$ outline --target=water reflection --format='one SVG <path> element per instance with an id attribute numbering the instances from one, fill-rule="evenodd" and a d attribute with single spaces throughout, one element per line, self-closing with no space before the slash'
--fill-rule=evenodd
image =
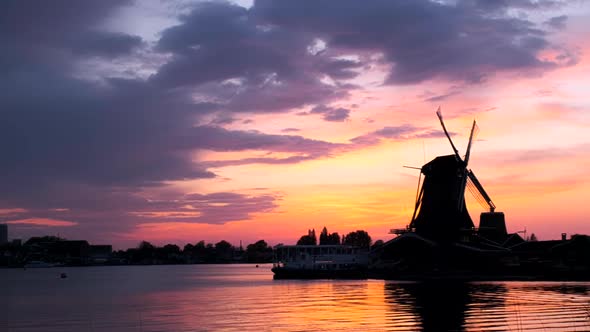
<path id="1" fill-rule="evenodd" d="M 590 330 L 590 302 L 588 296 L 589 289 L 587 283 L 537 283 L 515 282 L 489 283 L 453 283 L 443 282 L 397 283 L 385 283 L 385 300 L 388 304 L 390 319 L 404 323 L 409 319 L 418 322 L 417 330 L 426 331 L 505 331 L 509 330 L 570 331 Z"/>
<path id="2" fill-rule="evenodd" d="M 385 290 L 386 298 L 393 303 L 399 303 L 404 308 L 412 311 L 420 323 L 420 326 L 423 330 L 432 331 L 438 330 L 443 331 L 462 331 L 465 324 L 465 315 L 468 305 L 471 301 L 470 285 L 463 283 L 452 283 L 426 282 L 424 283 L 389 283 L 385 284 Z M 401 309 L 394 305 L 394 311 L 398 311 Z"/>
<path id="3" fill-rule="evenodd" d="M 280 282 L 270 280 L 254 283 L 247 287 L 224 283 L 213 287 L 200 288 L 182 292 L 174 291 L 155 294 L 145 298 L 146 302 L 157 303 L 167 298 L 174 301 L 168 308 L 162 305 L 150 308 L 145 313 L 143 324 L 151 329 L 174 324 L 174 330 L 193 330 L 198 326 L 204 330 L 245 331 L 317 331 L 319 327 L 326 331 L 347 331 L 365 326 L 367 330 L 376 330 L 377 326 L 384 326 L 383 295 L 382 282 L 334 281 L 292 280 Z M 174 320 L 166 319 L 175 313 Z"/>
<path id="4" fill-rule="evenodd" d="M 67 268 L 68 279 L 59 279 L 60 270 L 5 270 L 0 272 L 0 284 L 11 286 L 3 289 L 0 305 L 0 331 L 295 331 L 571 331 L 590 331 L 590 283 L 565 283 L 559 282 L 433 283 L 389 282 L 378 280 L 273 280 L 270 271 L 262 265 L 259 269 L 249 265 L 202 266 L 121 267 L 103 268 Z"/>

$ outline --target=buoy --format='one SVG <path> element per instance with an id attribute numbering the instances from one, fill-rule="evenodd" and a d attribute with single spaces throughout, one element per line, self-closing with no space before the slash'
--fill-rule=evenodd
<path id="1" fill-rule="evenodd" d="M 256 264 L 256 268 L 260 267 L 258 266 L 260 265 Z"/>
<path id="2" fill-rule="evenodd" d="M 64 279 L 67 278 L 67 274 L 65 273 L 61 273 L 60 276 L 60 278 Z"/>

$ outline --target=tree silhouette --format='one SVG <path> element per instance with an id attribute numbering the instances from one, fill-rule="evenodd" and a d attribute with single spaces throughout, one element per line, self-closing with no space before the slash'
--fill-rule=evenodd
<path id="1" fill-rule="evenodd" d="M 248 245 L 246 250 L 246 254 L 248 262 L 256 263 L 263 262 L 268 262 L 272 260 L 272 248 L 268 246 L 268 244 L 264 240 L 260 240 L 255 243 Z"/>
<path id="2" fill-rule="evenodd" d="M 329 234 L 329 244 L 335 245 L 339 245 L 340 243 L 340 237 L 338 233 L 336 232 Z"/>
<path id="3" fill-rule="evenodd" d="M 146 241 L 142 241 L 138 246 L 138 249 L 141 251 L 149 251 L 154 250 L 155 247 L 150 242 Z"/>
<path id="4" fill-rule="evenodd" d="M 385 243 L 384 242 L 383 240 L 378 240 L 374 242 L 372 246 L 372 248 L 376 248 L 381 246 Z"/>
<path id="5" fill-rule="evenodd" d="M 215 248 L 217 260 L 220 261 L 230 261 L 232 257 L 233 253 L 233 246 L 228 242 L 224 240 L 221 241 L 215 244 Z"/>
<path id="6" fill-rule="evenodd" d="M 315 229 L 310 229 L 312 230 L 308 230 L 308 234 L 306 235 L 301 236 L 301 238 L 297 241 L 297 245 L 317 245 L 317 239 L 315 233 Z"/>
<path id="7" fill-rule="evenodd" d="M 327 245 L 328 243 L 328 232 L 326 227 L 324 226 L 320 234 L 319 239 L 319 245 Z"/>
<path id="8" fill-rule="evenodd" d="M 356 230 L 358 231 L 351 232 L 347 234 L 347 235 L 343 237 L 342 244 L 347 245 L 364 248 L 370 248 L 372 242 L 371 238 L 367 232 L 363 230 Z"/>
<path id="9" fill-rule="evenodd" d="M 188 243 L 184 246 L 183 251 L 185 253 L 190 253 L 194 250 L 194 246 L 192 244 Z"/>
<path id="10" fill-rule="evenodd" d="M 130 255 L 130 260 L 135 263 L 146 264 L 153 264 L 153 259 L 155 255 L 155 246 L 150 243 L 151 242 L 145 241 L 139 242 L 138 249 L 129 249 L 128 251 Z"/>
<path id="11" fill-rule="evenodd" d="M 177 245 L 173 244 L 167 244 L 162 248 L 165 253 L 170 254 L 178 254 L 180 253 L 180 249 Z"/>
<path id="12" fill-rule="evenodd" d="M 340 244 L 340 237 L 338 233 L 329 233 L 326 227 L 324 226 L 320 235 L 319 241 L 319 245 L 336 245 Z"/>

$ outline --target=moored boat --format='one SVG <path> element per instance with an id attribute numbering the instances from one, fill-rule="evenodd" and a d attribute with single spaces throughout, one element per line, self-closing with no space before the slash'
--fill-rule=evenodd
<path id="1" fill-rule="evenodd" d="M 349 279 L 366 278 L 368 265 L 368 250 L 351 246 L 343 245 L 283 245 L 275 248 L 274 252 L 273 271 L 275 279 L 336 279 L 340 278 Z"/>

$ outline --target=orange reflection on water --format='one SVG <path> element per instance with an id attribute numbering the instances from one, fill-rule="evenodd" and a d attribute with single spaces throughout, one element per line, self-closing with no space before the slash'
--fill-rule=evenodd
<path id="1" fill-rule="evenodd" d="M 8 269 L 0 275 L 0 282 L 11 285 L 0 304 L 0 330 L 17 331 L 271 331 L 572 331 L 590 331 L 590 283 L 552 282 L 487 282 L 471 283 L 435 282 L 421 283 L 377 280 L 273 280 L 269 265 L 236 265 L 133 266 L 49 269 Z M 58 271 L 67 271 L 67 281 L 56 277 Z"/>
<path id="2" fill-rule="evenodd" d="M 319 330 L 330 331 L 511 331 L 533 330 L 546 331 L 577 331 L 590 329 L 588 289 L 588 283 L 529 283 L 523 282 L 469 283 L 435 282 L 423 283 L 368 280 L 271 280 L 266 270 L 234 266 L 225 271 L 219 270 L 210 275 L 191 276 L 189 282 L 195 282 L 194 289 L 163 292 L 146 297 L 143 302 L 158 305 L 144 307 L 142 326 L 152 328 L 174 326 L 176 330 L 189 330 L 193 329 L 237 331 L 315 331 Z"/>
<path id="3" fill-rule="evenodd" d="M 367 331 L 396 330 L 396 325 L 390 316 L 391 305 L 385 302 L 383 281 L 371 281 L 278 281 L 268 280 L 268 275 L 247 287 L 242 284 L 243 276 L 230 276 L 225 281 L 236 282 L 235 286 L 226 286 L 197 288 L 190 292 L 183 291 L 162 293 L 151 299 L 146 299 L 146 303 L 169 299 L 171 303 L 181 306 L 184 314 L 174 315 L 177 326 L 182 319 L 182 326 L 187 329 L 198 327 L 208 330 L 222 330 L 241 331 L 245 330 L 302 331 L 315 331 L 321 327 L 330 331 L 348 331 L 352 329 L 361 329 Z M 149 317 L 172 317 L 169 307 L 161 307 L 149 313 Z M 415 316 L 407 319 L 406 327 L 412 326 L 417 327 Z M 146 325 L 154 324 L 159 325 L 163 322 L 150 322 Z"/>

